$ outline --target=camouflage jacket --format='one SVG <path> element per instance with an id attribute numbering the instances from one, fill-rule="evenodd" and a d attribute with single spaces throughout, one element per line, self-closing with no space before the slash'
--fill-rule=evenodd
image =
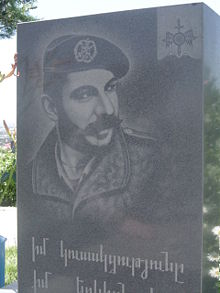
<path id="1" fill-rule="evenodd" d="M 35 206 L 39 208 L 39 214 L 44 213 L 48 218 L 59 220 L 67 223 L 79 220 L 82 224 L 82 219 L 87 223 L 108 226 L 112 226 L 119 221 L 126 215 L 130 213 L 136 213 L 138 208 L 141 216 L 141 211 L 145 214 L 151 210 L 153 204 L 156 199 L 156 177 L 155 172 L 158 168 L 157 161 L 158 154 L 156 150 L 157 146 L 155 140 L 138 131 L 121 127 L 117 130 L 108 152 L 101 154 L 94 161 L 88 173 L 78 186 L 77 190 L 73 192 L 59 175 L 57 168 L 55 157 L 55 146 L 57 142 L 57 138 L 55 128 L 49 135 L 42 146 L 33 162 L 32 169 L 32 177 L 33 195 Z"/>

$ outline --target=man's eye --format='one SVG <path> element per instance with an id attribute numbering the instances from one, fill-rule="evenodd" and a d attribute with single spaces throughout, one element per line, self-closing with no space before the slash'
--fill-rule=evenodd
<path id="1" fill-rule="evenodd" d="M 85 86 L 78 88 L 72 92 L 70 97 L 74 100 L 81 102 L 87 101 L 88 100 L 94 96 L 95 96 L 99 93 L 97 91 L 94 87 L 88 86 Z"/>
<path id="2" fill-rule="evenodd" d="M 110 85 L 106 88 L 106 92 L 112 92 L 116 90 L 117 86 L 116 84 L 112 84 L 114 85 Z"/>
<path id="3" fill-rule="evenodd" d="M 85 93 L 82 93 L 81 98 L 85 99 L 89 97 L 89 95 L 86 91 Z"/>
<path id="4" fill-rule="evenodd" d="M 118 81 L 116 80 L 112 81 L 110 83 L 106 84 L 105 88 L 105 92 L 111 93 L 116 91 L 118 85 Z"/>

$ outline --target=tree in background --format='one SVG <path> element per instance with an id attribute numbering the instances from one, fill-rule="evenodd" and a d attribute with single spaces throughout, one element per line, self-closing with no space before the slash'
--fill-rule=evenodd
<path id="1" fill-rule="evenodd" d="M 13 206 L 16 204 L 16 131 L 11 132 L 7 125 L 5 121 L 3 123 L 6 131 L 10 138 L 10 144 L 0 147 L 0 205 Z M 37 8 L 33 5 L 37 0 L 0 0 L 0 39 L 11 38 L 9 37 L 13 36 L 16 30 L 17 23 L 22 22 L 26 22 L 31 21 L 36 19 L 29 14 L 32 9 Z M 7 74 L 3 74 L 0 70 L 0 83 L 6 79 L 14 75 L 19 77 L 19 73 L 16 72 L 17 68 L 17 53 L 14 56 L 14 62 L 11 66 L 11 70 Z"/>
<path id="2" fill-rule="evenodd" d="M 204 255 L 204 281 L 203 288 L 204 292 L 219 292 L 220 284 L 220 273 L 219 275 L 220 267 L 220 214 L 220 93 L 218 81 L 211 77 L 210 71 L 206 68 L 205 73 L 204 100 L 204 152 L 204 222 L 203 220 L 204 228 L 204 241 L 203 245 Z M 213 277 L 211 279 L 207 276 Z"/>
<path id="3" fill-rule="evenodd" d="M 36 18 L 35 18 L 29 14 L 31 10 L 35 9 L 36 8 L 35 4 L 37 0 L 0 0 L 0 39 L 11 38 L 9 37 L 13 36 L 16 30 L 17 23 L 24 22 L 26 22 L 36 20 Z"/>
<path id="4" fill-rule="evenodd" d="M 15 206 L 16 202 L 16 130 L 10 130 L 6 122 L 7 121 L 3 121 L 4 127 L 10 139 L 10 143 L 5 144 L 4 146 L 0 146 L 0 206 Z"/>

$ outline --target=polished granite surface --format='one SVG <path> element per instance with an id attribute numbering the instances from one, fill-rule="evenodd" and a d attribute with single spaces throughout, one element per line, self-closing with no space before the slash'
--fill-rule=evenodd
<path id="1" fill-rule="evenodd" d="M 220 112 L 219 77 L 219 34 L 220 19 L 203 4 L 185 5 L 138 10 L 75 18 L 30 23 L 18 25 L 18 48 L 20 76 L 18 80 L 18 206 L 19 290 L 23 293 L 179 293 L 217 293 L 216 280 L 209 275 L 212 264 L 208 263 L 207 256 L 217 250 L 216 240 L 210 231 L 212 227 L 220 225 L 219 200 L 220 187 L 218 180 L 220 134 L 217 117 Z"/>

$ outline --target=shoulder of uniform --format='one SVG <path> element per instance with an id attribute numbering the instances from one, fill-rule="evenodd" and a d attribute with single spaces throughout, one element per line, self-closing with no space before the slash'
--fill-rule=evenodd
<path id="1" fill-rule="evenodd" d="M 154 140 L 156 143 L 156 138 L 152 137 L 152 136 L 145 132 L 130 128 L 126 127 L 123 127 L 123 132 L 130 137 L 138 138 L 146 140 L 149 140 L 153 142 Z"/>

